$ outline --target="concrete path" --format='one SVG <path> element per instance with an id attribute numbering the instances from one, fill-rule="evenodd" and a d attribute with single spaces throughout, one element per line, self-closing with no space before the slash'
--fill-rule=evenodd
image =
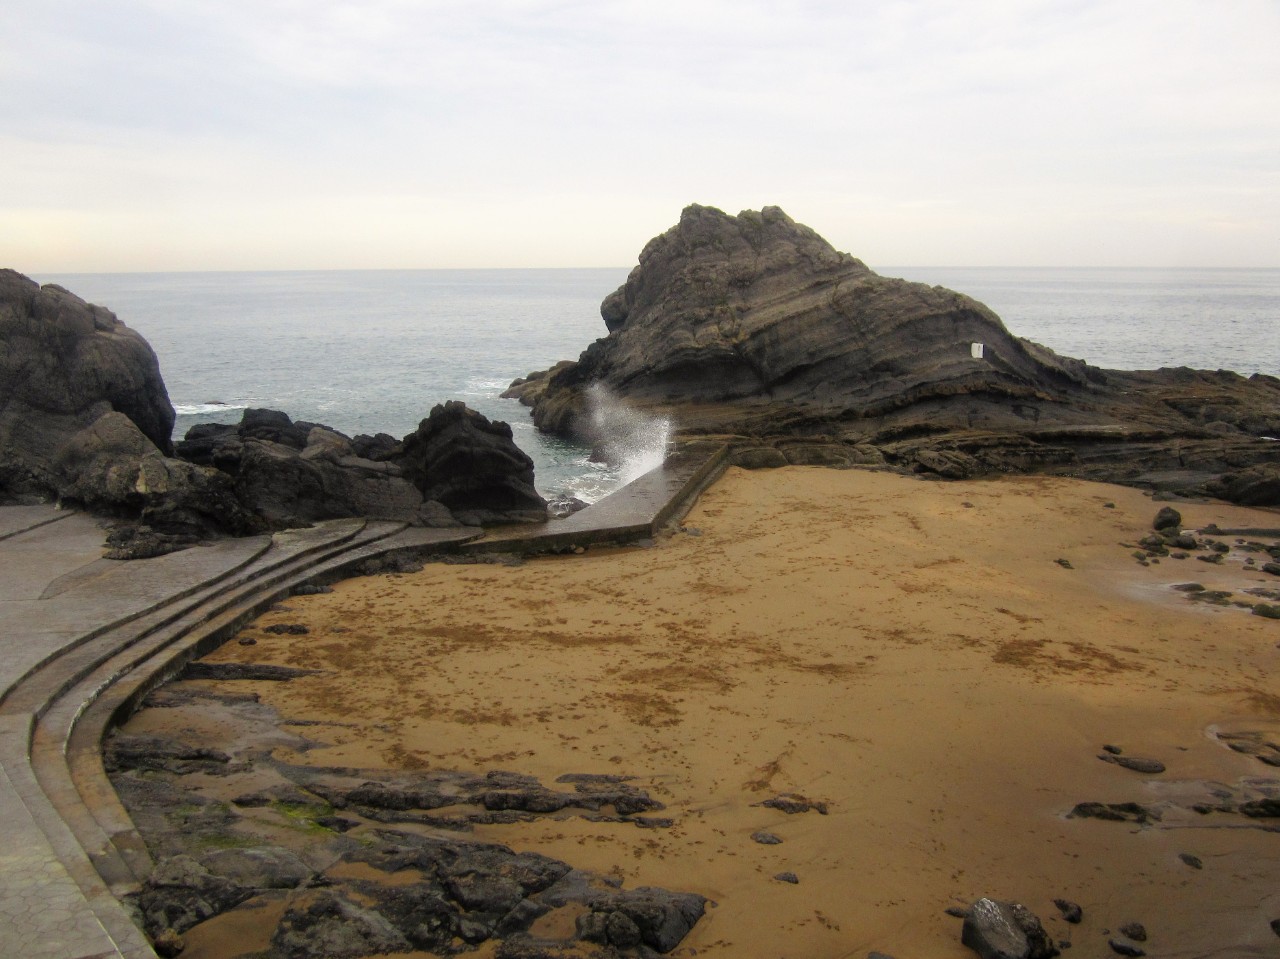
<path id="1" fill-rule="evenodd" d="M 562 521 L 487 531 L 410 529 L 400 524 L 339 520 L 268 536 L 223 541 L 147 560 L 116 562 L 102 559 L 104 532 L 99 519 L 45 506 L 0 507 L 0 824 L 0 955 L 37 959 L 154 959 L 155 953 L 119 902 L 150 870 L 150 856 L 110 785 L 101 763 L 101 737 L 151 690 L 191 659 L 221 644 L 249 619 L 303 583 L 328 581 L 350 575 L 365 561 L 396 552 L 418 555 L 448 550 L 537 552 L 642 539 L 687 511 L 698 494 L 725 468 L 724 447 L 690 448 L 612 496 Z"/>

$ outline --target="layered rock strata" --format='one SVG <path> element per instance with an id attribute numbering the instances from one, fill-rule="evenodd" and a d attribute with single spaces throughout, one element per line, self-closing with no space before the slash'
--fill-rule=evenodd
<path id="1" fill-rule="evenodd" d="M 883 463 L 946 476 L 965 476 L 992 471 L 1046 470 L 1200 491 L 1210 482 L 1228 496 L 1239 487 L 1254 503 L 1278 502 L 1273 489 L 1280 476 L 1280 445 L 1263 438 L 1280 435 L 1280 379 L 1184 369 L 1135 372 L 1101 370 L 1012 335 L 989 308 L 958 292 L 878 275 L 775 207 L 733 215 L 696 204 L 685 209 L 678 224 L 646 245 L 625 284 L 605 299 L 600 310 L 609 334 L 587 347 L 580 357 L 516 381 L 505 394 L 527 404 L 539 429 L 598 442 L 590 433 L 589 386 L 598 383 L 638 410 L 672 417 L 682 434 L 718 434 L 735 438 L 746 465 Z M 1231 478 L 1237 470 L 1258 467 L 1249 477 Z"/>

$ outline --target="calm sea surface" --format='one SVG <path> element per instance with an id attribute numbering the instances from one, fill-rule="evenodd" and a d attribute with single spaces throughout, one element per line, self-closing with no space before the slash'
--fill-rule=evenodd
<path id="1" fill-rule="evenodd" d="M 199 421 L 236 422 L 245 406 L 280 408 L 296 419 L 325 423 L 347 433 L 408 434 L 436 403 L 459 398 L 487 416 L 511 422 L 517 442 L 535 459 L 538 486 L 544 493 L 569 492 L 592 501 L 618 484 L 619 475 L 588 462 L 586 449 L 536 433 L 523 406 L 498 396 L 514 378 L 576 355 L 606 331 L 597 307 L 625 279 L 629 268 L 608 269 L 349 271 L 42 275 L 34 279 L 61 284 L 84 299 L 106 306 L 146 337 L 158 354 L 171 399 L 178 411 L 177 436 Z M 1132 370 L 1177 365 L 1280 375 L 1280 270 L 886 268 L 877 272 L 956 289 L 984 302 L 1002 317 L 1010 331 L 1097 366 Z"/>

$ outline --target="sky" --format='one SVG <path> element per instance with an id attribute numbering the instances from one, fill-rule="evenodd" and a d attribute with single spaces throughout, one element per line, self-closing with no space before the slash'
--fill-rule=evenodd
<path id="1" fill-rule="evenodd" d="M 1280 267 L 1280 0 L 385 0 L 6 0 L 0 43 L 0 264 L 26 273 L 286 269 L 626 266 L 693 201 L 730 212 L 776 205 L 870 265 Z"/>

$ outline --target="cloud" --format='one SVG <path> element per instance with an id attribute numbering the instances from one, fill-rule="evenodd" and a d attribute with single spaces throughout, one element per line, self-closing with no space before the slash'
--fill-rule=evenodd
<path id="1" fill-rule="evenodd" d="M 1087 262 L 1091 248 L 1132 263 L 1189 256 L 1201 263 L 1275 263 L 1280 217 L 1280 60 L 1272 52 L 1280 10 L 1271 2 L 1024 0 L 976 4 L 922 0 L 885 4 L 765 0 L 671 2 L 295 0 L 16 0 L 0 45 L 0 206 L 24 225 L 0 235 L 0 259 L 21 268 L 53 270 L 179 265 L 442 265 L 625 264 L 691 200 L 735 208 L 777 203 L 859 256 L 903 263 Z M 96 245 L 113 215 L 175 242 Z M 28 263 L 75 223 L 86 224 L 75 262 Z M 469 238 L 449 249 L 413 232 L 428 209 L 431 233 Z M 1154 224 L 1191 223 L 1174 241 Z M 480 223 L 492 233 L 489 246 L 472 237 Z"/>

